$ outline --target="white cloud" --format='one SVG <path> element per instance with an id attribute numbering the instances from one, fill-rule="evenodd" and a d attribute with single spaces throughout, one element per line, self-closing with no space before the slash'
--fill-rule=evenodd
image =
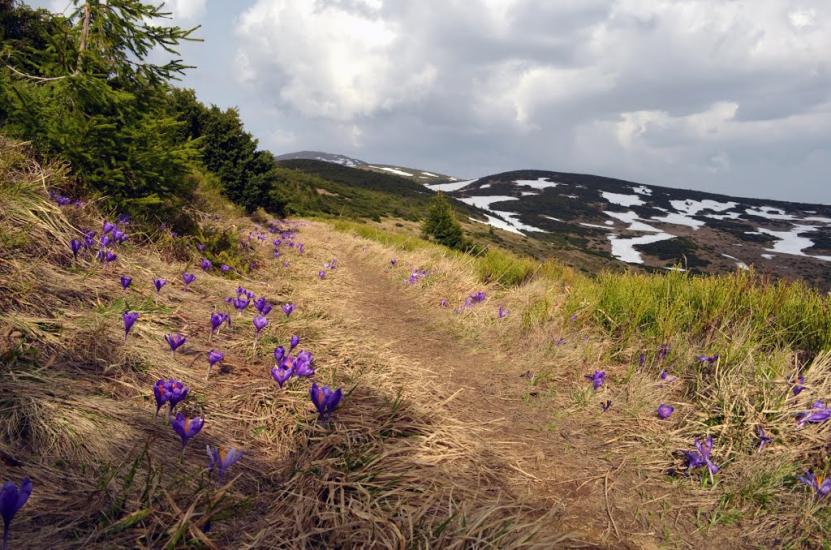
<path id="1" fill-rule="evenodd" d="M 819 194 L 831 162 L 831 68 L 826 57 L 831 48 L 831 2 L 816 0 L 426 0 L 415 2 L 384 0 L 257 0 L 238 17 L 235 77 L 256 92 L 263 106 L 276 107 L 281 115 L 270 123 L 287 125 L 299 148 L 326 148 L 381 162 L 398 163 L 467 176 L 530 166 L 597 173 L 645 181 L 742 193 L 764 193 L 764 181 L 788 174 L 806 187 L 804 198 Z M 772 181 L 769 192 L 797 199 L 798 186 L 785 191 Z"/>
<path id="2" fill-rule="evenodd" d="M 287 0 L 260 0 L 242 15 L 238 29 L 243 51 L 256 75 L 246 79 L 256 78 L 275 86 L 281 100 L 308 116 L 344 121 L 372 114 L 418 98 L 436 78 L 436 69 L 429 61 L 418 56 L 402 56 L 398 48 L 404 30 L 400 23 L 381 18 L 377 11 L 383 6 L 380 1 L 361 0 L 354 4 L 332 0 L 317 2 Z"/>
<path id="3" fill-rule="evenodd" d="M 204 16 L 207 6 L 207 0 L 165 0 L 165 10 L 172 12 L 174 18 L 178 20 L 193 20 Z"/>

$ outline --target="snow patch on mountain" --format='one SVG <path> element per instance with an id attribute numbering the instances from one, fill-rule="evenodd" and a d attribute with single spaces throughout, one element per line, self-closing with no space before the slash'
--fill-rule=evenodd
<path id="1" fill-rule="evenodd" d="M 476 182 L 479 179 L 472 179 L 474 180 L 458 181 L 454 181 L 450 183 L 436 184 L 428 184 L 425 186 L 434 191 L 441 192 L 452 192 L 460 190 L 463 188 Z"/>
<path id="2" fill-rule="evenodd" d="M 655 234 L 645 235 L 633 238 L 622 238 L 615 234 L 607 235 L 611 245 L 611 254 L 616 258 L 627 263 L 640 264 L 645 264 L 640 252 L 635 249 L 634 246 L 654 243 L 674 238 L 674 235 L 662 232 Z"/>
<path id="3" fill-rule="evenodd" d="M 675 213 L 669 213 L 665 216 L 661 217 L 651 217 L 650 220 L 671 224 L 688 226 L 696 230 L 701 227 L 705 226 L 706 222 L 698 220 L 683 214 Z"/>
<path id="4" fill-rule="evenodd" d="M 815 226 L 795 225 L 790 231 L 778 231 L 762 228 L 758 228 L 758 232 L 764 234 L 772 236 L 778 239 L 774 244 L 773 248 L 765 249 L 770 252 L 800 256 L 831 262 L 831 256 L 817 256 L 806 254 L 803 251 L 814 246 L 813 240 L 799 235 L 819 229 Z"/>
<path id="5" fill-rule="evenodd" d="M 612 204 L 627 207 L 644 205 L 645 204 L 641 198 L 637 195 L 631 195 L 621 194 L 604 191 L 601 194 L 605 200 Z"/>
<path id="6" fill-rule="evenodd" d="M 633 211 L 622 212 L 604 211 L 604 214 L 623 222 L 629 224 L 628 230 L 633 231 L 651 232 L 660 233 L 663 231 L 640 221 L 637 213 Z"/>
<path id="7" fill-rule="evenodd" d="M 494 215 L 495 216 L 486 215 L 489 224 L 495 227 L 523 235 L 523 232 L 540 232 L 545 233 L 545 230 L 525 224 L 518 219 L 518 214 L 499 210 L 492 209 L 490 205 L 498 202 L 513 201 L 518 200 L 518 197 L 496 195 L 498 196 L 477 196 L 460 198 L 460 200 L 466 204 L 482 209 Z M 498 219 L 501 218 L 505 221 L 503 222 Z M 493 218 L 497 215 L 499 218 Z"/>
<path id="8" fill-rule="evenodd" d="M 638 194 L 646 196 L 651 196 L 652 194 L 652 189 L 649 188 L 645 186 L 641 185 L 642 186 L 634 186 L 632 187 L 632 191 Z"/>
<path id="9" fill-rule="evenodd" d="M 670 204 L 678 212 L 693 216 L 704 210 L 710 210 L 716 212 L 723 212 L 739 205 L 732 201 L 727 202 L 723 202 L 707 199 L 700 201 L 689 199 L 682 200 L 671 200 Z"/>

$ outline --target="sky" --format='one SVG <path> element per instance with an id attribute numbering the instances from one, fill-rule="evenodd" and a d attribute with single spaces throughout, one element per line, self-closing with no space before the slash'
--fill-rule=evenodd
<path id="1" fill-rule="evenodd" d="M 202 25 L 197 34 L 205 42 L 182 47 L 183 60 L 196 66 L 180 84 L 194 88 L 203 102 L 238 108 L 247 128 L 259 139 L 260 146 L 279 154 L 301 150 L 319 150 L 350 155 L 366 161 L 418 168 L 468 178 L 517 169 L 542 169 L 596 174 L 646 183 L 744 196 L 831 204 L 831 2 L 826 0 L 168 0 L 176 25 Z M 40 0 L 27 3 L 62 11 L 70 0 Z"/>

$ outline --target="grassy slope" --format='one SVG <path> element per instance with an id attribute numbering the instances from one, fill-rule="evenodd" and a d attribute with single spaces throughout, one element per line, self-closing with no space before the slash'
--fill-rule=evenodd
<path id="1" fill-rule="evenodd" d="M 80 227 L 101 227 L 94 205 L 60 210 L 47 201 L 39 170 L 14 144 L 2 143 L 0 231 L 0 391 L 0 450 L 6 478 L 33 477 L 35 496 L 14 522 L 13 541 L 29 536 L 33 546 L 123 547 L 200 541 L 207 546 L 347 545 L 369 540 L 388 545 L 459 547 L 489 541 L 496 546 L 555 545 L 564 532 L 576 530 L 579 539 L 614 545 L 695 544 L 715 535 L 739 545 L 768 545 L 774 540 L 814 547 L 831 534 L 831 516 L 794 478 L 808 467 L 823 470 L 827 426 L 796 428 L 793 415 L 831 392 L 829 300 L 799 285 L 767 284 L 743 275 L 691 279 L 684 275 L 610 274 L 588 278 L 552 261 L 541 266 L 497 251 L 476 259 L 365 224 L 302 224 L 298 238 L 308 244 L 304 257 L 284 249 L 289 267 L 271 259 L 269 244 L 252 249 L 263 267 L 243 280 L 200 273 L 190 293 L 181 291 L 180 275 L 199 259 L 181 238 L 144 242 L 135 234 L 110 269 L 88 260 L 73 262 L 66 245 Z M 308 403 L 308 383 L 295 381 L 281 392 L 268 376 L 271 348 L 298 333 L 317 359 L 319 381 L 341 384 L 349 391 L 331 426 L 317 423 Z M 209 343 L 206 318 L 240 283 L 277 303 L 293 301 L 299 309 L 288 321 L 271 314 L 272 322 L 255 349 L 249 312 Z M 183 409 L 207 416 L 206 426 L 180 459 L 179 444 L 167 424 L 153 418 L 152 382 L 168 375 L 184 379 L 193 389 Z M 665 474 L 681 465 L 676 453 L 704 434 L 715 436 L 714 459 L 723 467 L 711 487 L 706 477 Z M 247 453 L 222 488 L 205 480 L 205 443 L 242 446 Z M 506 449 L 500 444 L 514 432 L 489 432 L 487 416 L 523 419 L 534 430 L 523 448 Z M 210 223 L 246 236 L 253 225 L 229 208 Z M 456 396 L 459 381 L 443 369 L 452 362 L 476 395 L 500 394 L 495 402 Z M 206 352 L 213 346 L 226 351 L 225 371 L 205 380 Z M 175 330 L 188 334 L 189 342 L 177 357 L 164 350 L 163 335 Z M 143 315 L 126 344 L 122 338 L 120 314 L 127 306 Z M 489 293 L 486 303 L 454 315 L 450 310 L 479 288 Z M 600 392 L 592 392 L 583 376 L 598 367 L 607 370 L 610 380 Z M 430 270 L 427 279 L 413 287 L 397 286 L 415 266 Z M 755 428 L 762 425 L 775 440 L 762 454 L 756 451 Z M 795 397 L 789 389 L 797 367 L 802 367 L 808 389 Z M 335 254 L 344 265 L 321 281 L 314 275 Z M 658 402 L 672 403 L 677 412 L 665 423 L 653 418 Z M 711 367 L 698 364 L 693 355 L 718 352 L 722 359 Z M 172 281 L 156 298 L 149 282 L 158 275 Z M 124 294 L 116 281 L 122 272 L 134 276 L 134 288 Z M 664 367 L 681 378 L 673 384 L 660 384 L 657 374 Z M 661 363 L 654 354 L 659 344 L 672 344 L 672 353 Z M 61 176 L 46 169 L 45 184 L 57 185 Z M 495 318 L 499 303 L 512 311 L 507 319 Z M 600 416 L 598 406 L 608 398 L 614 405 Z M 437 308 L 440 297 L 449 300 L 451 309 Z M 738 540 L 730 525 L 743 527 Z"/>

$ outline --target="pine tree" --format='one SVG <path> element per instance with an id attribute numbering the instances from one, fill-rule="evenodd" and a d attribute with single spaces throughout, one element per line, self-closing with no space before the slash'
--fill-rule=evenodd
<path id="1" fill-rule="evenodd" d="M 193 144 L 179 139 L 180 123 L 166 114 L 168 84 L 188 68 L 177 58 L 161 65 L 147 61 L 151 50 L 158 47 L 175 56 L 177 45 L 196 30 L 155 24 L 170 15 L 161 8 L 138 0 L 73 0 L 76 8 L 69 18 L 7 2 L 10 7 L 3 19 L 4 30 L 17 30 L 17 45 L 4 46 L 4 64 L 0 70 L 0 122 L 7 133 L 33 142 L 40 154 L 61 157 L 69 162 L 74 173 L 88 190 L 105 196 L 120 207 L 161 216 L 160 206 L 175 212 L 190 196 L 192 189 L 187 176 L 196 152 Z M 11 26 L 11 20 L 27 22 L 25 28 Z"/>
<path id="2" fill-rule="evenodd" d="M 427 216 L 422 225 L 422 234 L 427 238 L 432 238 L 437 242 L 454 249 L 463 250 L 467 248 L 469 244 L 465 238 L 461 225 L 456 218 L 451 204 L 443 193 L 437 193 L 431 200 Z"/>

